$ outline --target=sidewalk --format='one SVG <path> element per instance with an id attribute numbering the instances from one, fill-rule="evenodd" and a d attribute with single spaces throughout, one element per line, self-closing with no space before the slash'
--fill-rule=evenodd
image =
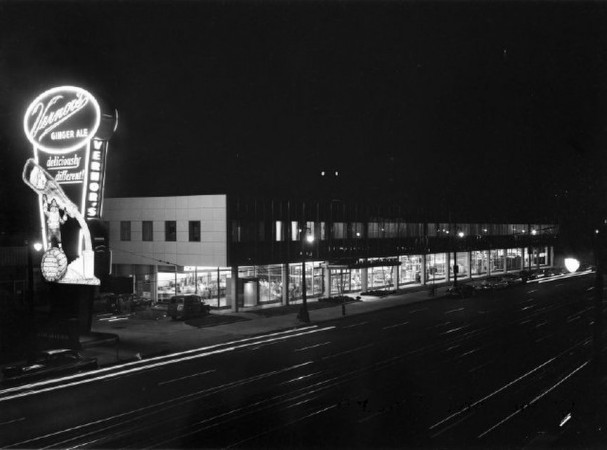
<path id="1" fill-rule="evenodd" d="M 187 321 L 174 321 L 167 317 L 142 319 L 131 316 L 102 317 L 94 320 L 92 328 L 93 336 L 82 341 L 83 346 L 82 355 L 97 358 L 100 366 L 106 366 L 139 359 L 217 344 L 244 337 L 299 327 L 306 325 L 297 318 L 300 302 L 286 306 L 279 306 L 271 308 L 259 308 L 236 312 L 225 310 L 211 311 L 211 315 L 204 318 Z M 430 296 L 428 289 L 407 293 L 392 294 L 384 297 L 361 296 L 359 301 L 345 304 L 345 316 L 359 315 L 378 310 L 437 299 L 444 298 L 446 291 L 446 286 L 437 287 L 435 296 Z M 342 305 L 324 304 L 315 299 L 307 301 L 311 325 L 344 317 Z M 119 339 L 108 338 L 115 334 Z"/>

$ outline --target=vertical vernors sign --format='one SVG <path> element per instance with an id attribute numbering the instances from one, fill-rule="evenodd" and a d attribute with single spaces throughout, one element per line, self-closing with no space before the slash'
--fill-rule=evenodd
<path id="1" fill-rule="evenodd" d="M 63 86 L 50 89 L 36 97 L 26 110 L 23 123 L 25 134 L 33 146 L 33 158 L 28 159 L 23 172 L 23 181 L 38 194 L 42 237 L 45 249 L 42 271 L 44 277 L 49 281 L 71 284 L 99 284 L 99 280 L 94 275 L 94 255 L 87 220 L 100 218 L 102 206 L 106 156 L 109 138 L 115 130 L 117 123 L 117 114 L 102 114 L 99 103 L 92 94 L 82 88 L 71 86 Z M 74 235 L 75 228 L 79 231 Z"/>
<path id="2" fill-rule="evenodd" d="M 101 117 L 100 107 L 97 101 L 90 93 L 83 89 L 71 86 L 64 86 L 49 90 L 38 96 L 30 105 L 26 112 L 24 119 L 24 130 L 30 142 L 36 147 L 45 152 L 56 155 L 62 155 L 84 146 L 93 138 L 99 126 Z"/>

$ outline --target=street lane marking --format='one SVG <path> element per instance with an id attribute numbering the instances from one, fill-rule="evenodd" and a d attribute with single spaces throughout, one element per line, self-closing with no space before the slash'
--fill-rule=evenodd
<path id="1" fill-rule="evenodd" d="M 575 316 L 567 319 L 567 323 L 570 323 L 576 320 L 578 320 L 582 318 L 578 315 Z"/>
<path id="2" fill-rule="evenodd" d="M 216 369 L 211 369 L 213 370 L 209 370 L 190 375 L 177 378 L 162 382 L 158 383 L 157 385 L 159 386 L 179 381 L 189 378 L 193 378 L 193 377 L 205 375 L 211 373 L 216 372 Z"/>
<path id="3" fill-rule="evenodd" d="M 476 366 L 468 370 L 469 373 L 472 373 L 491 364 L 491 362 L 486 362 L 486 363 Z"/>
<path id="4" fill-rule="evenodd" d="M 326 356 L 323 356 L 322 359 L 328 359 L 337 357 L 356 352 L 356 351 L 372 347 L 375 345 L 373 344 L 369 344 L 362 346 L 351 349 L 341 352 Z"/>
<path id="5" fill-rule="evenodd" d="M 346 326 L 340 327 L 344 329 L 348 328 L 351 328 L 364 325 L 368 323 L 367 321 L 363 322 L 362 322 Z"/>
<path id="6" fill-rule="evenodd" d="M 25 417 L 22 417 L 18 419 L 14 419 L 6 422 L 0 422 L 0 426 L 8 425 L 14 423 L 22 421 L 26 419 Z"/>
<path id="7" fill-rule="evenodd" d="M 457 331 L 469 327 L 467 326 L 464 326 L 460 327 L 454 328 L 440 334 L 441 336 L 444 335 L 452 333 Z"/>
<path id="8" fill-rule="evenodd" d="M 409 311 L 410 315 L 411 314 L 419 312 L 426 311 L 430 308 L 420 308 L 416 309 Z"/>
<path id="9" fill-rule="evenodd" d="M 460 308 L 452 310 L 445 312 L 445 314 L 451 314 L 449 313 L 459 312 L 464 310 L 463 306 L 462 308 Z"/>
<path id="10" fill-rule="evenodd" d="M 392 325 L 383 327 L 382 329 L 384 330 L 393 328 L 403 326 L 409 324 L 409 322 L 407 321 L 405 322 L 399 323 Z"/>
<path id="11" fill-rule="evenodd" d="M 526 292 L 528 293 L 526 294 L 530 294 L 538 291 L 538 289 L 534 289 Z"/>
<path id="12" fill-rule="evenodd" d="M 290 380 L 285 381 L 280 383 L 279 385 L 289 384 L 290 383 L 297 382 L 315 375 L 322 373 L 323 372 L 314 372 L 309 374 L 308 374 L 297 377 Z"/>
<path id="13" fill-rule="evenodd" d="M 587 287 L 586 291 L 590 291 L 594 289 L 596 287 L 592 286 L 588 288 Z"/>
<path id="14" fill-rule="evenodd" d="M 472 354 L 480 350 L 480 348 L 475 348 L 475 349 L 468 351 L 459 356 L 460 357 L 464 357 L 468 355 Z"/>
<path id="15" fill-rule="evenodd" d="M 322 343 L 300 348 L 293 350 L 296 352 L 303 351 L 315 348 L 322 346 L 327 345 L 331 343 L 331 341 L 327 341 Z"/>
<path id="16" fill-rule="evenodd" d="M 481 434 L 476 438 L 480 439 L 522 411 L 535 403 L 552 391 L 576 373 L 580 370 L 584 368 L 591 361 L 586 361 L 575 369 L 573 371 L 563 378 L 550 388 L 540 394 L 533 399 L 527 404 L 517 410 Z"/>
<path id="17" fill-rule="evenodd" d="M 528 309 L 530 309 L 534 307 L 533 305 L 529 305 L 531 306 L 527 306 L 520 309 L 522 310 L 519 311 L 524 311 Z"/>
<path id="18" fill-rule="evenodd" d="M 455 344 L 457 345 L 453 345 L 449 347 L 445 350 L 444 351 L 445 353 L 458 348 L 462 345 L 458 344 Z"/>

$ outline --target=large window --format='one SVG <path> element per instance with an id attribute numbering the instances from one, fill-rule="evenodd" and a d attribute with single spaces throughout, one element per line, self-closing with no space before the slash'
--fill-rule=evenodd
<path id="1" fill-rule="evenodd" d="M 486 274 L 488 270 L 488 251 L 471 251 L 471 266 L 470 270 L 472 275 L 479 275 Z"/>
<path id="2" fill-rule="evenodd" d="M 469 273 L 469 261 L 467 252 L 457 252 L 457 257 L 458 277 L 468 277 Z M 450 273 L 453 277 L 454 273 L 454 268 L 455 262 L 453 257 L 453 253 L 450 253 L 450 266 L 449 264 Z"/>
<path id="3" fill-rule="evenodd" d="M 201 238 L 201 222 L 199 221 L 189 221 L 189 241 L 192 242 L 200 242 Z"/>
<path id="4" fill-rule="evenodd" d="M 177 240 L 176 237 L 177 232 L 176 228 L 176 221 L 165 221 L 165 240 L 168 241 L 173 242 Z"/>
<path id="5" fill-rule="evenodd" d="M 370 289 L 392 288 L 394 284 L 393 278 L 395 266 L 376 266 L 374 267 L 368 267 L 368 288 Z"/>
<path id="6" fill-rule="evenodd" d="M 512 249 L 508 249 L 507 252 L 506 263 L 506 267 L 508 271 L 518 270 L 522 270 L 522 250 L 519 248 Z"/>
<path id="7" fill-rule="evenodd" d="M 491 272 L 504 272 L 504 249 L 498 249 L 490 251 L 491 257 Z"/>
<path id="8" fill-rule="evenodd" d="M 406 255 L 399 258 L 401 264 L 399 267 L 400 272 L 399 279 L 399 284 L 421 283 L 422 263 L 422 255 Z"/>
<path id="9" fill-rule="evenodd" d="M 353 222 L 349 224 L 350 226 L 350 235 L 349 237 L 353 239 L 359 239 L 364 237 L 364 234 L 363 223 L 359 222 Z"/>
<path id="10" fill-rule="evenodd" d="M 280 221 L 275 221 L 274 226 L 274 239 L 276 242 L 280 242 L 285 240 L 285 233 L 284 222 Z"/>
<path id="11" fill-rule="evenodd" d="M 123 241 L 130 241 L 131 239 L 131 222 L 129 221 L 121 221 L 120 224 L 120 240 Z"/>
<path id="12" fill-rule="evenodd" d="M 306 274 L 306 293 L 307 297 L 317 297 L 322 295 L 323 283 L 323 269 L 319 262 L 305 262 Z M 302 298 L 302 264 L 289 264 L 289 295 L 290 300 Z"/>
<path id="13" fill-rule="evenodd" d="M 282 269 L 280 265 L 270 265 L 268 266 L 256 266 L 257 272 L 256 274 L 259 280 L 259 297 L 260 303 L 277 302 L 281 301 L 283 288 L 282 275 Z"/>
<path id="14" fill-rule="evenodd" d="M 345 238 L 346 224 L 343 222 L 336 222 L 332 224 L 332 238 L 335 239 L 343 239 Z"/>
<path id="15" fill-rule="evenodd" d="M 145 241 L 153 241 L 153 222 L 151 221 L 143 221 L 142 224 L 142 240 Z"/>
<path id="16" fill-rule="evenodd" d="M 426 272 L 427 276 L 426 281 L 428 283 L 432 283 L 435 281 L 444 279 L 446 275 L 446 254 L 442 253 L 438 254 L 428 254 L 426 258 Z"/>

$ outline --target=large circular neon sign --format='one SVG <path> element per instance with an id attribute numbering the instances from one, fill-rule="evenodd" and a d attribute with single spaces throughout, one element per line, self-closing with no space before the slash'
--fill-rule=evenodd
<path id="1" fill-rule="evenodd" d="M 63 86 L 48 90 L 38 96 L 29 106 L 24 117 L 24 130 L 29 141 L 36 147 L 50 154 L 65 154 L 83 146 L 93 138 L 99 127 L 101 115 L 99 103 L 89 92 L 79 87 Z"/>

